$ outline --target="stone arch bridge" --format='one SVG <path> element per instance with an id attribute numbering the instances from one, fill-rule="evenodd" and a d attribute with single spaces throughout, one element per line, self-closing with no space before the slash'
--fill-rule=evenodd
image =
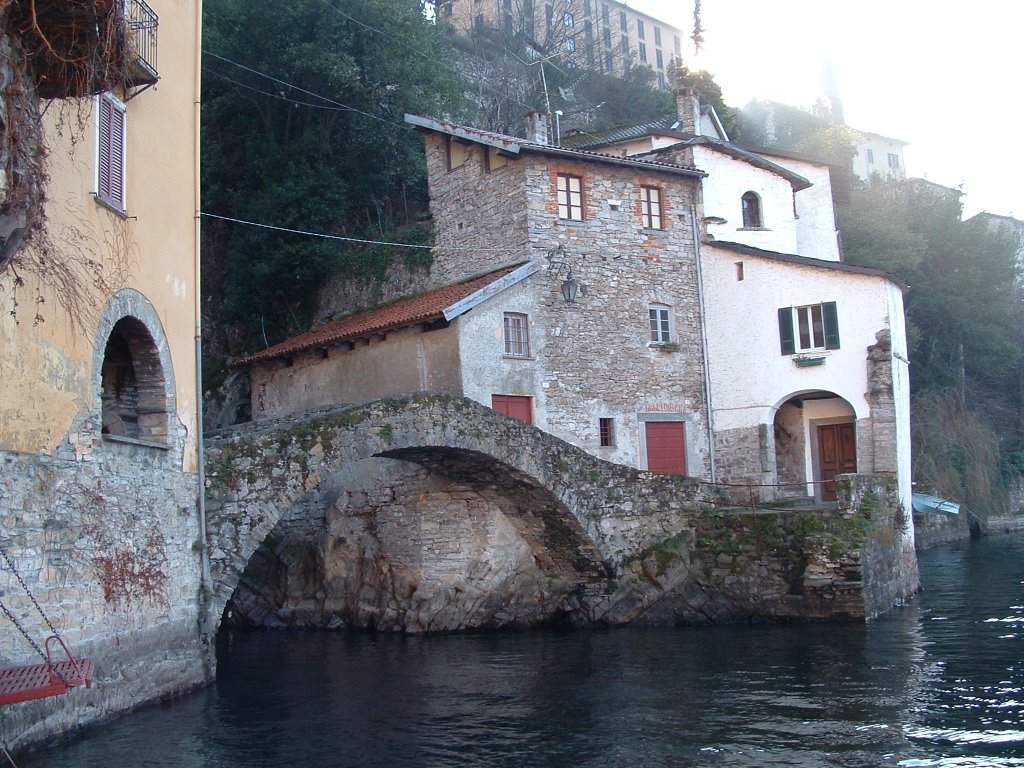
<path id="1" fill-rule="evenodd" d="M 213 582 L 212 615 L 219 618 L 230 600 L 264 623 L 355 625 L 412 632 L 562 621 L 575 624 L 698 623 L 758 619 L 863 619 L 886 609 L 909 589 L 902 573 L 893 481 L 886 478 L 847 475 L 845 502 L 836 511 L 792 512 L 738 509 L 717 505 L 708 486 L 694 479 L 652 474 L 605 462 L 534 427 L 505 417 L 469 399 L 423 393 L 263 420 L 216 432 L 207 438 L 208 544 Z"/>

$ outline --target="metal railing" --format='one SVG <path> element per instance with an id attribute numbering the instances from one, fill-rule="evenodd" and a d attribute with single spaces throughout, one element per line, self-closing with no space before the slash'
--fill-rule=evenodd
<path id="1" fill-rule="evenodd" d="M 834 493 L 835 480 L 803 480 L 780 483 L 754 483 L 750 482 L 732 483 L 699 481 L 701 485 L 714 491 L 715 496 L 704 501 L 711 506 L 734 509 L 744 509 L 754 513 L 763 512 L 821 511 L 836 509 L 837 501 L 825 501 L 805 495 L 808 484 Z"/>
<path id="2" fill-rule="evenodd" d="M 125 10 L 127 25 L 129 30 L 131 43 L 138 58 L 138 63 L 156 75 L 157 71 L 158 16 L 144 0 L 126 0 Z"/>

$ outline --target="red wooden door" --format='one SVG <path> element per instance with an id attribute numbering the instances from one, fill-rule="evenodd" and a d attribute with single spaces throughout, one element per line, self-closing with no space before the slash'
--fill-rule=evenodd
<path id="1" fill-rule="evenodd" d="M 856 472 L 856 449 L 854 423 L 818 426 L 819 462 L 822 484 L 822 499 L 828 501 L 836 501 L 836 489 L 833 480 L 837 474 Z"/>
<path id="2" fill-rule="evenodd" d="M 687 474 L 686 455 L 685 423 L 681 422 L 646 422 L 646 442 L 648 470 L 652 472 L 683 475 Z"/>
<path id="3" fill-rule="evenodd" d="M 532 413 L 531 398 L 526 396 L 517 396 L 492 394 L 492 408 L 496 411 L 510 417 L 518 419 L 528 424 L 532 424 Z"/>

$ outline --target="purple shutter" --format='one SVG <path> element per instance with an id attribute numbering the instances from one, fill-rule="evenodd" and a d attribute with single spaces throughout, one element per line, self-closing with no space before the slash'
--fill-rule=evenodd
<path id="1" fill-rule="evenodd" d="M 109 98 L 102 96 L 98 99 L 99 119 L 98 158 L 98 176 L 97 195 L 105 202 L 120 210 L 124 210 L 124 148 L 125 116 L 123 111 Z"/>

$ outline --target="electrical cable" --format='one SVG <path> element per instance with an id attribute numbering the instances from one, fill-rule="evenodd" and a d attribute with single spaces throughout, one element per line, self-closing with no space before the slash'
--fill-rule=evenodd
<path id="1" fill-rule="evenodd" d="M 446 251 L 464 251 L 506 253 L 511 253 L 515 249 L 505 248 L 485 248 L 473 246 L 452 246 L 440 245 L 426 246 L 420 243 L 393 243 L 383 240 L 371 240 L 364 238 L 350 238 L 337 234 L 328 234 L 324 232 L 315 232 L 304 229 L 293 229 L 286 226 L 280 226 L 226 216 L 201 210 L 199 215 L 208 218 L 267 229 L 294 234 L 303 234 L 307 237 L 378 246 L 391 246 L 395 248 L 416 248 L 429 251 L 437 247 Z"/>

